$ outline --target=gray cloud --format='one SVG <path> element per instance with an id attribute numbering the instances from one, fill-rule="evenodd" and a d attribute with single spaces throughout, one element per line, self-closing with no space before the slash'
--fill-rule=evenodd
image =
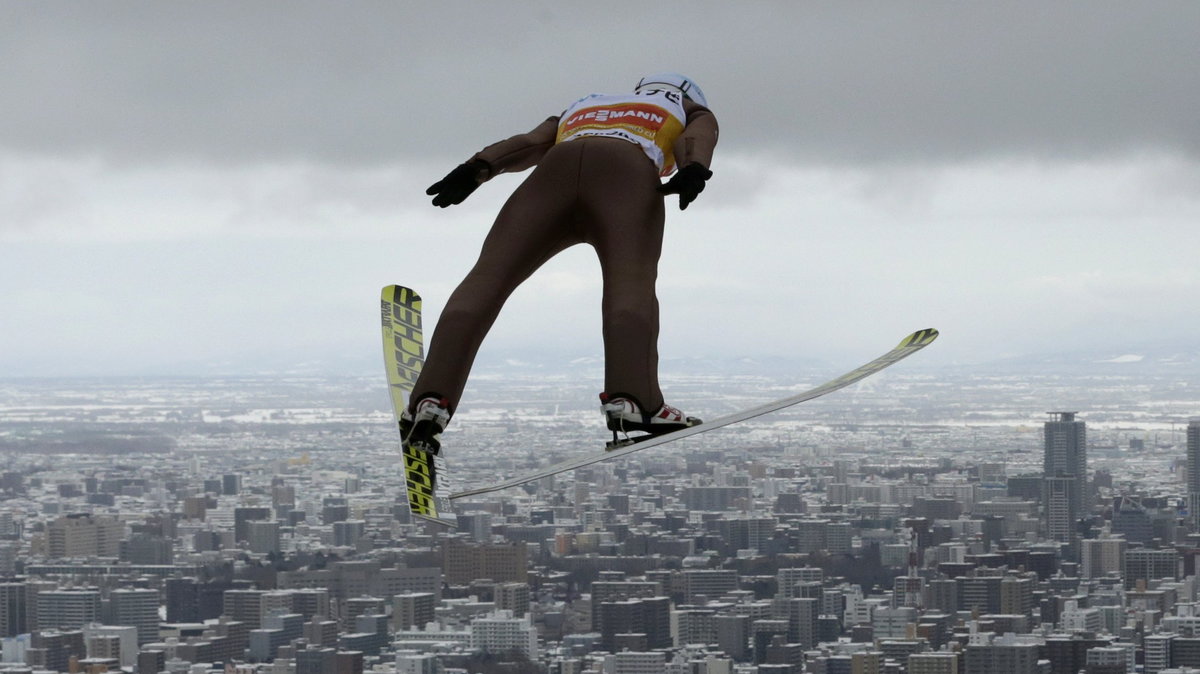
<path id="1" fill-rule="evenodd" d="M 558 3 L 276 2 L 5 2 L 0 9 L 0 147 L 13 152 L 60 155 L 98 155 L 120 162 L 175 160 L 250 163 L 298 160 L 362 165 L 466 155 L 486 142 L 523 129 L 589 91 L 628 87 L 640 72 L 681 69 L 699 80 L 722 120 L 725 150 L 764 154 L 806 163 L 900 163 L 1010 157 L 1085 159 L 1157 151 L 1200 157 L 1200 49 L 1200 2 L 841 3 L 606 3 L 607 10 Z"/>

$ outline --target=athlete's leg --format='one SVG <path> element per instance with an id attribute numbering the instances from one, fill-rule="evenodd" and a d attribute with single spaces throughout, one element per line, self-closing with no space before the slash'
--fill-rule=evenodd
<path id="1" fill-rule="evenodd" d="M 603 333 L 605 349 L 605 391 L 633 396 L 647 412 L 657 410 L 664 402 L 658 379 L 658 352 L 659 314 L 655 286 L 662 245 L 664 220 L 664 200 L 656 190 L 659 183 L 655 167 L 636 145 L 613 139 L 598 139 L 587 144 L 580 190 L 584 200 L 588 240 L 596 249 L 603 272 Z"/>
<path id="2" fill-rule="evenodd" d="M 484 243 L 476 264 L 450 296 L 437 324 L 421 374 L 414 386 L 413 402 L 426 395 L 435 394 L 448 399 L 451 411 L 456 409 L 478 350 L 506 300 L 518 286 L 544 263 L 563 249 L 583 241 L 572 213 L 576 202 L 577 154 L 566 144 L 551 150 L 534 171 L 517 189 L 502 208 Z"/>

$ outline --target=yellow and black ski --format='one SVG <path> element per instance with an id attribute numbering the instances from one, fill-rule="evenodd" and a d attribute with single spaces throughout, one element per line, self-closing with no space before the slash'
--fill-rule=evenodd
<path id="1" fill-rule="evenodd" d="M 455 499 L 502 490 L 589 465 L 710 431 L 737 423 L 823 396 L 851 385 L 881 371 L 918 351 L 933 342 L 940 334 L 934 329 L 923 329 L 908 335 L 893 349 L 864 365 L 814 388 L 782 399 L 676 431 L 642 439 L 636 439 L 632 443 L 609 450 L 591 453 L 553 465 L 532 473 L 512 478 L 490 485 L 450 494 L 449 499 Z"/>
<path id="2" fill-rule="evenodd" d="M 394 417 L 399 429 L 401 416 L 408 403 L 413 387 L 422 368 L 424 355 L 420 296 L 412 289 L 390 284 L 382 289 L 381 312 L 384 358 Z M 410 447 L 402 435 L 401 443 L 406 492 L 411 513 L 415 517 L 452 527 L 457 526 L 457 518 L 449 501 L 440 490 L 433 457 L 427 453 Z"/>

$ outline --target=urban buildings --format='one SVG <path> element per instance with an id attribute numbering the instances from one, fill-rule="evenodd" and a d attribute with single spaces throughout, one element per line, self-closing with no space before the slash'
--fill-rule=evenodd
<path id="1" fill-rule="evenodd" d="M 505 671 L 545 673 L 792 674 L 971 674 L 982 672 L 1150 673 L 1200 665 L 1200 533 L 1191 517 L 1200 426 L 1178 387 L 1080 385 L 1098 411 L 1056 412 L 1039 430 L 1037 411 L 1058 406 L 1005 378 L 954 380 L 898 374 L 886 384 L 730 430 L 461 503 L 462 527 L 454 532 L 410 520 L 397 479 L 391 423 L 379 408 L 356 402 L 374 383 L 238 381 L 222 388 L 144 383 L 91 399 L 122 401 L 77 411 L 125 451 L 55 455 L 53 442 L 34 452 L 0 455 L 0 622 L 1 670 L 278 674 L 379 674 Z M 545 381 L 510 381 L 459 414 L 445 441 L 467 483 L 520 473 L 594 446 L 596 428 L 579 423 L 573 379 Z M 41 442 L 67 412 L 41 394 L 0 409 L 0 442 Z M 725 391 L 739 408 L 769 387 L 755 379 Z M 677 381 L 681 394 L 712 398 L 712 379 Z M 285 405 L 282 401 L 319 391 L 330 399 Z"/>

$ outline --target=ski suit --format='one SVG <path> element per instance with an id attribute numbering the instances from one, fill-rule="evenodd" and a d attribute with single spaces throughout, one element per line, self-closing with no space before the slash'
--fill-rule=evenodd
<path id="1" fill-rule="evenodd" d="M 450 297 L 439 319 L 412 401 L 431 395 L 447 399 L 451 413 L 456 409 L 480 345 L 510 294 L 545 262 L 564 249 L 580 243 L 591 244 L 598 255 L 603 277 L 602 319 L 605 362 L 605 390 L 630 395 L 646 410 L 656 410 L 664 403 L 658 380 L 659 314 L 655 286 L 664 230 L 664 195 L 657 191 L 660 176 L 695 162 L 709 167 L 718 132 L 715 116 L 706 108 L 677 94 L 658 91 L 647 94 L 593 95 L 579 100 L 559 116 L 549 117 L 531 131 L 490 145 L 470 158 L 486 162 L 476 178 L 481 183 L 499 174 L 535 168 L 506 201 L 484 241 L 478 260 Z"/>

